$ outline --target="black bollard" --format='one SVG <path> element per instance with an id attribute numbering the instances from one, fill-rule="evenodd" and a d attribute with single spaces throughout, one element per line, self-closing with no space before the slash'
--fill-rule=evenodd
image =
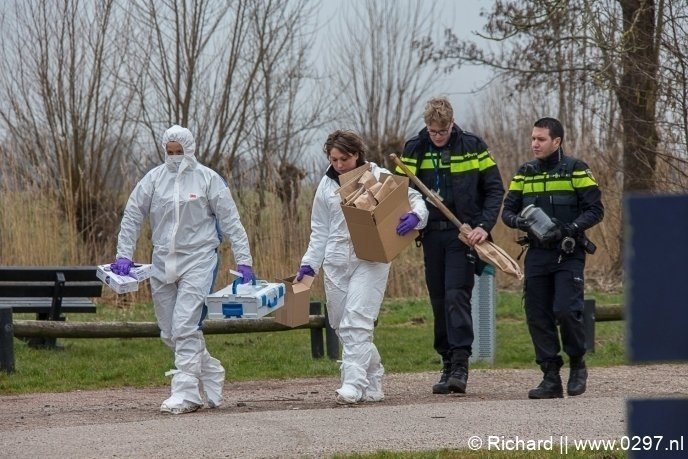
<path id="1" fill-rule="evenodd" d="M 327 308 L 325 308 L 325 336 L 327 352 L 327 356 L 332 360 L 337 360 L 339 357 L 339 340 L 334 329 L 331 327 L 327 311 Z"/>
<path id="2" fill-rule="evenodd" d="M 8 306 L 0 306 L 0 371 L 4 371 L 9 374 L 15 372 L 14 351 L 14 339 L 12 315 L 12 308 Z"/>
<path id="3" fill-rule="evenodd" d="M 323 330 L 319 328 L 311 328 L 310 332 L 311 336 L 311 352 L 313 358 L 322 358 L 324 355 L 324 351 Z M 309 313 L 311 315 L 321 315 L 321 302 L 310 302 Z"/>
<path id="4" fill-rule="evenodd" d="M 584 309 L 583 314 L 585 334 L 586 350 L 587 352 L 592 353 L 594 352 L 595 344 L 595 318 L 596 304 L 594 299 L 586 299 L 584 302 Z"/>

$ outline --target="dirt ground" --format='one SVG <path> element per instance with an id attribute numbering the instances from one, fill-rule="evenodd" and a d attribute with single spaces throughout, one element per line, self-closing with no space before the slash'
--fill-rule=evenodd
<path id="1" fill-rule="evenodd" d="M 439 373 L 395 374 L 386 375 L 384 380 L 385 400 L 380 403 L 361 404 L 355 407 L 338 407 L 334 401 L 334 392 L 339 381 L 333 377 L 283 380 L 251 381 L 225 384 L 225 403 L 218 409 L 207 409 L 174 418 L 199 419 L 232 415 L 268 414 L 287 411 L 322 410 L 321 414 L 336 419 L 344 414 L 384 407 L 394 410 L 414 405 L 435 408 L 440 415 L 451 404 L 451 408 L 471 407 L 479 410 L 481 405 L 493 407 L 495 402 L 507 402 L 518 410 L 518 405 L 528 409 L 540 401 L 527 400 L 527 390 L 539 383 L 540 373 L 535 369 L 471 370 L 467 395 L 433 395 L 430 390 Z M 169 387 L 142 389 L 129 388 L 61 393 L 43 393 L 0 397 L 0 443 L 7 446 L 0 453 L 0 457 L 17 457 L 18 451 L 30 456 L 32 446 L 18 440 L 22 431 L 33 438 L 39 432 L 88 426 L 134 423 L 140 424 L 163 419 L 167 422 L 172 417 L 159 413 L 159 405 L 168 395 Z M 688 364 L 665 364 L 660 365 L 626 366 L 590 369 L 589 390 L 583 396 L 564 399 L 570 404 L 581 403 L 580 411 L 596 399 L 617 400 L 621 403 L 627 398 L 660 397 L 688 397 Z M 148 454 L 134 449 L 123 456 L 142 457 Z M 286 451 L 275 449 L 275 456 L 290 456 Z M 563 368 L 562 372 L 565 381 L 569 370 Z M 442 448 L 447 444 L 438 443 L 435 447 Z M 351 448 L 342 444 L 344 451 Z"/>
<path id="2" fill-rule="evenodd" d="M 11 396 L 0 396 L 0 431 L 40 427 L 85 425 L 95 423 L 141 421 L 161 416 L 158 410 L 161 402 L 169 396 L 169 387 L 142 389 L 127 388 L 95 391 L 78 391 L 62 393 L 45 393 Z M 440 373 L 390 374 L 384 377 L 385 405 L 403 405 L 425 403 L 463 403 L 482 400 L 527 400 L 527 390 L 539 382 L 540 372 L 528 369 L 501 369 L 497 370 L 473 370 L 470 374 L 467 395 L 433 395 L 430 389 Z M 238 413 L 265 411 L 320 409 L 338 407 L 334 401 L 334 392 L 339 381 L 331 377 L 298 379 L 251 381 L 225 383 L 225 403 L 217 410 L 203 410 L 193 415 L 210 415 L 228 411 Z M 647 394 L 688 397 L 688 364 L 667 365 L 626 366 L 591 369 L 587 397 L 616 396 L 622 394 L 629 397 Z M 563 368 L 564 381 L 568 370 Z M 361 409 L 367 405 L 362 404 L 354 408 Z"/>

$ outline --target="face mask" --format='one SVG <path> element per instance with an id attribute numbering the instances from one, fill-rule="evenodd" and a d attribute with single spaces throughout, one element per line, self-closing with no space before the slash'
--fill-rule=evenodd
<path id="1" fill-rule="evenodd" d="M 172 163 L 179 164 L 182 162 L 184 155 L 168 155 L 168 158 Z"/>

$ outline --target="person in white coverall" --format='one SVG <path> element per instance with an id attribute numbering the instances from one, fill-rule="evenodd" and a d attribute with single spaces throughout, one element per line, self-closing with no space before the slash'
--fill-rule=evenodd
<path id="1" fill-rule="evenodd" d="M 328 136 L 323 149 L 329 160 L 330 164 L 316 191 L 312 209 L 310 243 L 298 269 L 297 281 L 305 275 L 314 276 L 322 265 L 324 272 L 324 281 L 329 321 L 342 343 L 341 387 L 336 390 L 335 400 L 340 404 L 354 404 L 362 401 L 377 402 L 384 398 L 381 381 L 384 372 L 379 353 L 373 342 L 374 323 L 378 316 L 386 287 L 390 264 L 365 261 L 356 257 L 346 222 L 340 206 L 340 196 L 334 192 L 340 187 L 339 175 L 365 164 L 365 146 L 363 140 L 354 132 L 337 130 Z M 409 199 L 412 211 L 402 216 L 396 230 L 401 235 L 424 227 L 427 220 L 428 211 L 420 193 L 409 188 Z M 373 163 L 369 163 L 373 174 L 379 180 L 381 173 L 392 174 Z"/>
<path id="2" fill-rule="evenodd" d="M 195 139 L 188 129 L 175 125 L 164 132 L 162 145 L 166 152 L 165 163 L 156 167 L 146 174 L 133 190 L 126 205 L 118 238 L 116 262 L 111 265 L 113 272 L 126 275 L 133 265 L 132 261 L 140 231 L 146 217 L 150 217 L 153 247 L 152 260 L 153 267 L 150 281 L 155 313 L 163 342 L 174 351 L 176 369 L 172 371 L 171 396 L 163 402 L 160 409 L 165 413 L 179 414 L 195 411 L 202 406 L 205 400 L 211 409 L 221 405 L 225 372 L 220 362 L 208 353 L 200 326 L 206 313 L 205 298 L 211 291 L 218 268 L 217 248 L 224 238 L 229 239 L 243 282 L 249 282 L 253 276 L 252 263 L 247 234 L 241 223 L 237 208 L 226 183 L 218 173 L 198 163 L 195 157 Z"/>

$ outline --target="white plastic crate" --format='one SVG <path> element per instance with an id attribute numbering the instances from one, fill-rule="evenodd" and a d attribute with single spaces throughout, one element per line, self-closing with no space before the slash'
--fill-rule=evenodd
<path id="1" fill-rule="evenodd" d="M 270 283 L 264 280 L 254 281 L 248 284 L 240 284 L 242 279 L 238 278 L 230 285 L 218 291 L 207 296 L 206 303 L 208 310 L 207 319 L 231 319 L 242 318 L 253 319 L 260 318 L 282 307 L 284 303 L 286 289 L 284 283 Z"/>

